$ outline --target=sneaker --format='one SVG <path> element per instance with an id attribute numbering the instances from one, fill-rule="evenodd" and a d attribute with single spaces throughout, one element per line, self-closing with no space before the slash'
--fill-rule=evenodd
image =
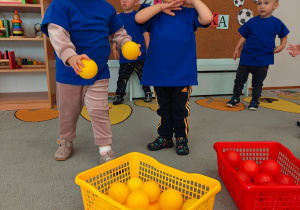
<path id="1" fill-rule="evenodd" d="M 58 139 L 56 143 L 60 145 L 58 149 L 57 150 L 54 155 L 55 159 L 55 160 L 59 161 L 63 161 L 69 159 L 70 156 L 72 152 L 73 146 L 71 141 L 64 140 Z"/>
<path id="2" fill-rule="evenodd" d="M 299 126 L 300 128 L 300 121 L 297 121 L 297 126 Z"/>
<path id="3" fill-rule="evenodd" d="M 160 150 L 164 148 L 170 148 L 174 146 L 172 139 L 168 140 L 162 137 L 163 136 L 158 136 L 155 141 L 148 144 L 147 146 L 149 150 L 154 151 Z"/>
<path id="4" fill-rule="evenodd" d="M 229 107 L 233 107 L 232 108 L 236 106 L 240 103 L 240 98 L 233 96 L 230 101 L 229 101 L 225 104 Z"/>
<path id="5" fill-rule="evenodd" d="M 145 96 L 144 102 L 151 102 L 152 100 L 152 92 L 147 92 L 146 91 Z"/>
<path id="6" fill-rule="evenodd" d="M 257 101 L 251 101 L 249 106 L 248 107 L 249 110 L 253 111 L 257 111 L 258 109 L 259 102 Z"/>
<path id="7" fill-rule="evenodd" d="M 114 153 L 111 149 L 111 151 L 104 153 L 104 155 L 101 155 L 100 153 L 100 164 L 102 164 L 112 160 L 115 159 Z"/>
<path id="8" fill-rule="evenodd" d="M 176 138 L 176 153 L 179 155 L 185 155 L 189 154 L 189 148 L 187 144 L 188 143 L 188 139 L 183 137 L 179 137 L 181 138 Z"/>
<path id="9" fill-rule="evenodd" d="M 124 101 L 124 97 L 119 96 L 121 95 L 116 95 L 113 100 L 113 105 L 117 105 L 122 103 Z"/>

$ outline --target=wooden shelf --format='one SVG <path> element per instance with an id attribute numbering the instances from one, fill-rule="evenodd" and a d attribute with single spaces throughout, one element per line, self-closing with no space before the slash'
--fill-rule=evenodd
<path id="1" fill-rule="evenodd" d="M 41 13 L 41 4 L 8 4 L 0 3 L 0 12 L 14 12 L 16 9 L 18 12 L 19 13 Z"/>
<path id="2" fill-rule="evenodd" d="M 49 108 L 49 104 L 48 93 L 46 92 L 25 92 L 23 93 L 20 92 L 16 93 L 0 93 L 0 110 L 5 110 L 26 109 L 32 109 Z"/>
<path id="3" fill-rule="evenodd" d="M 41 92 L 28 93 L 20 92 L 22 88 L 17 88 L 14 93 L 5 93 L 5 87 L 0 94 L 0 110 L 30 109 L 51 108 L 53 103 L 55 103 L 56 88 L 55 73 L 56 73 L 55 62 L 54 50 L 51 44 L 49 39 L 45 36 L 42 38 L 28 38 L 15 36 L 10 38 L 0 38 L 0 43 L 4 43 L 2 42 L 5 41 L 9 44 L 14 44 L 13 42 L 15 41 L 19 42 L 17 47 L 21 47 L 29 42 L 41 42 L 44 49 L 45 55 L 45 65 L 22 65 L 22 68 L 19 68 L 11 70 L 7 64 L 3 65 L 4 64 L 0 65 L 0 77 L 2 73 L 10 73 L 9 78 L 14 77 L 20 77 L 27 76 L 21 73 L 33 72 L 41 72 L 45 73 L 45 77 L 47 78 L 47 92 Z M 45 12 L 51 3 L 52 0 L 37 0 L 37 4 L 18 4 L 0 3 L 0 12 L 13 13 L 16 9 L 20 13 L 40 13 L 42 19 L 43 19 Z M 10 74 L 12 73 L 18 73 L 18 75 Z M 11 41 L 13 41 L 12 43 L 8 43 Z M 33 50 L 33 54 L 35 53 Z"/>
<path id="4" fill-rule="evenodd" d="M 13 37 L 11 38 L 0 38 L 0 41 L 42 41 L 45 39 L 41 38 L 25 38 Z"/>

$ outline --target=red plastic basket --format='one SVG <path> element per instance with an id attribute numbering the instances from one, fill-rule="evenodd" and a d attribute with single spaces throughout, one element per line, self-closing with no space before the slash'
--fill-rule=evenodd
<path id="1" fill-rule="evenodd" d="M 249 210 L 260 209 L 267 210 L 271 209 L 282 210 L 293 210 L 300 209 L 300 188 L 299 184 L 300 180 L 300 160 L 295 157 L 291 152 L 291 151 L 281 144 L 277 142 L 218 142 L 213 145 L 217 153 L 218 169 L 219 174 L 239 209 L 244 210 Z M 242 158 L 242 160 L 253 160 L 258 164 L 267 159 L 274 159 L 281 165 L 281 172 L 294 178 L 296 185 L 271 185 L 266 186 L 262 185 L 251 185 L 241 182 L 235 175 L 235 170 L 224 160 L 223 153 L 228 150 L 234 150 L 238 152 Z"/>

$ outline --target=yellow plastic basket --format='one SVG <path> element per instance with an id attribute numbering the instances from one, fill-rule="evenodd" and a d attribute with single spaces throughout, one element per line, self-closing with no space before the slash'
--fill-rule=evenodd
<path id="1" fill-rule="evenodd" d="M 127 207 L 115 201 L 108 196 L 107 193 L 112 183 L 117 182 L 127 183 L 128 180 L 133 177 L 138 177 L 144 181 L 155 181 L 163 191 L 170 188 L 177 190 L 183 195 L 184 201 L 191 198 L 200 199 L 192 205 L 188 210 L 213 209 L 215 196 L 221 189 L 220 183 L 216 180 L 203 175 L 187 173 L 162 164 L 157 161 L 153 158 L 143 154 L 135 152 L 132 152 L 106 163 L 81 173 L 76 176 L 75 183 L 81 187 L 82 197 L 85 209 L 88 210 L 92 209 L 103 210 L 130 210 Z"/>

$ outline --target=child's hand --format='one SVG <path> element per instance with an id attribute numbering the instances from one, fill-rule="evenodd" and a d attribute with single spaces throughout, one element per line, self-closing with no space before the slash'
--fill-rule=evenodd
<path id="1" fill-rule="evenodd" d="M 290 44 L 288 48 L 286 49 L 290 50 L 292 50 L 288 53 L 292 55 L 292 57 L 294 57 L 299 54 L 300 54 L 300 44 L 294 45 Z"/>
<path id="2" fill-rule="evenodd" d="M 278 46 L 276 47 L 275 48 L 274 53 L 278 53 L 282 51 L 284 48 L 284 46 Z"/>
<path id="3" fill-rule="evenodd" d="M 68 64 L 72 67 L 76 74 L 78 74 L 82 71 L 78 65 L 82 65 L 80 66 L 84 67 L 84 65 L 81 61 L 81 60 L 86 59 L 86 60 L 90 60 L 90 59 L 86 54 L 83 54 L 79 55 L 75 55 L 67 59 Z"/>
<path id="4" fill-rule="evenodd" d="M 174 0 L 173 2 L 169 3 L 167 3 L 161 4 L 161 8 L 162 12 L 171 16 L 175 16 L 175 13 L 171 11 L 176 10 L 181 10 L 183 9 L 179 7 L 184 3 L 184 0 Z"/>
<path id="5" fill-rule="evenodd" d="M 238 59 L 239 54 L 239 50 L 235 50 L 233 55 L 233 59 L 236 60 L 237 57 Z"/>

